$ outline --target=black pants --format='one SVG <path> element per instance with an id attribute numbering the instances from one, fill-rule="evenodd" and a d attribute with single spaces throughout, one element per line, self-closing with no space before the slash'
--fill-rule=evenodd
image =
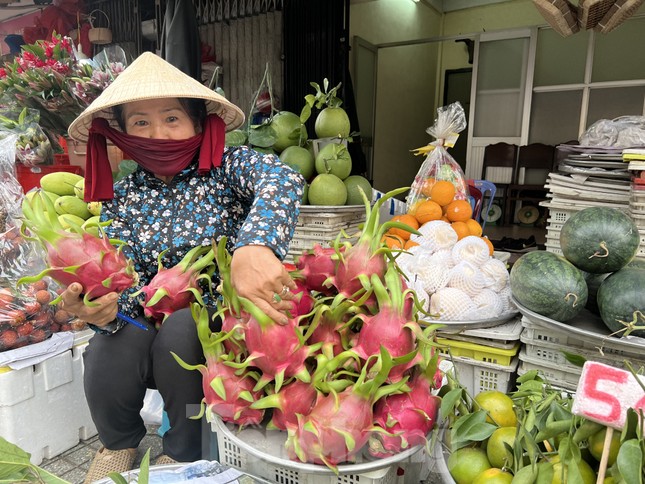
<path id="1" fill-rule="evenodd" d="M 158 331 L 148 324 L 148 332 L 129 324 L 113 335 L 94 334 L 84 353 L 84 388 L 92 418 L 97 428 L 100 440 L 107 449 L 116 450 L 137 447 L 147 432 L 140 414 L 146 388 L 157 388 L 162 396 L 171 427 L 163 436 L 163 453 L 178 461 L 189 462 L 210 457 L 202 453 L 202 421 L 187 418 L 198 413 L 200 401 L 203 397 L 201 372 L 182 369 L 169 352 L 174 351 L 185 362 L 192 365 L 205 363 L 202 347 L 197 337 L 196 326 L 189 309 L 183 309 L 169 316 Z"/>

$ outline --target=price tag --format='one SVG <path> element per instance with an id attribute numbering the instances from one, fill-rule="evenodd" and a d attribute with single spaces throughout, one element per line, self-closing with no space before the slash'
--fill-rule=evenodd
<path id="1" fill-rule="evenodd" d="M 645 410 L 645 392 L 642 386 L 630 372 L 593 361 L 587 361 L 584 365 L 581 377 L 579 381 L 572 409 L 572 413 L 616 429 L 622 429 L 625 423 L 626 413 L 629 408 Z M 639 377 L 642 383 L 645 384 L 645 378 Z"/>

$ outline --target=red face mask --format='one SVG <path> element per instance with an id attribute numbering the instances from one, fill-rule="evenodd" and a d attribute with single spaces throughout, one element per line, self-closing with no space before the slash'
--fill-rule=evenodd
<path id="1" fill-rule="evenodd" d="M 225 140 L 225 123 L 218 115 L 208 115 L 202 132 L 185 140 L 176 140 L 154 139 L 132 136 L 110 127 L 108 121 L 102 117 L 94 119 L 90 128 L 87 147 L 84 198 L 86 202 L 111 200 L 114 196 L 111 169 L 107 152 L 107 138 L 128 155 L 143 168 L 155 174 L 166 176 L 174 176 L 187 167 L 199 152 L 198 167 L 199 173 L 206 173 L 213 167 L 221 166 Z"/>

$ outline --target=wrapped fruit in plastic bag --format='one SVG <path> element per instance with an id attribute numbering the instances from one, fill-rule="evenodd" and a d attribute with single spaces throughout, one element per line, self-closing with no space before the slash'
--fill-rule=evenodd
<path id="1" fill-rule="evenodd" d="M 11 110 L 3 112 L 0 116 L 0 138 L 4 138 L 11 134 L 16 135 L 15 148 L 16 146 L 15 159 L 26 166 L 32 166 L 40 164 L 51 164 L 53 160 L 53 149 L 49 139 L 39 124 L 40 115 L 38 110 L 33 109 L 23 108 L 18 114 Z"/>
<path id="2" fill-rule="evenodd" d="M 407 212 L 413 214 L 423 201 L 430 200 L 435 202 L 441 207 L 445 207 L 455 200 L 468 200 L 468 190 L 464 174 L 460 166 L 448 153 L 447 148 L 454 146 L 460 132 L 466 128 L 466 120 L 464 111 L 460 103 L 456 102 L 437 110 L 438 114 L 433 125 L 425 131 L 436 139 L 427 146 L 414 150 L 416 154 L 427 154 L 427 155 L 412 184 L 410 192 L 407 198 Z"/>

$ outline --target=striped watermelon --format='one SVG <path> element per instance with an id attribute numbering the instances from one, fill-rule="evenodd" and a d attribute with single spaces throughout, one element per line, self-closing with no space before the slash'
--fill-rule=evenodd
<path id="1" fill-rule="evenodd" d="M 510 272 L 510 285 L 513 296 L 521 305 L 537 313 L 560 322 L 564 322 L 576 316 L 585 306 L 588 296 L 588 289 L 581 271 L 563 257 L 550 252 L 542 251 L 534 251 L 525 254 L 516 261 Z"/>
<path id="2" fill-rule="evenodd" d="M 612 274 L 603 281 L 598 290 L 597 300 L 601 318 L 610 331 L 618 336 L 622 336 L 626 334 L 631 334 L 636 336 L 645 337 L 645 270 L 638 267 L 627 267 Z M 641 327 L 634 331 L 633 327 Z"/>
<path id="3" fill-rule="evenodd" d="M 619 210 L 607 207 L 590 207 L 576 213 L 569 218 L 563 226 L 560 235 L 560 244 L 564 257 L 581 270 L 595 274 L 608 273 L 618 271 L 634 258 L 638 250 L 640 239 L 638 228 L 627 214 Z"/>

